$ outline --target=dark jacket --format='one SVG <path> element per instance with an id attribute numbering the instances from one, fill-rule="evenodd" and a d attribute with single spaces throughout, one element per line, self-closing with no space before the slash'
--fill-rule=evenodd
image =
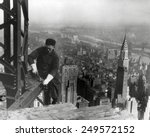
<path id="1" fill-rule="evenodd" d="M 59 63 L 59 58 L 55 51 L 54 50 L 51 52 L 50 53 L 47 47 L 41 47 L 39 48 L 38 48 L 31 53 L 28 57 L 28 59 L 29 65 L 33 64 L 35 59 L 36 59 L 36 63 L 38 71 L 39 74 L 41 78 L 45 79 L 46 78 L 48 74 L 50 74 L 55 78 L 53 79 L 58 79 L 58 75 Z"/>

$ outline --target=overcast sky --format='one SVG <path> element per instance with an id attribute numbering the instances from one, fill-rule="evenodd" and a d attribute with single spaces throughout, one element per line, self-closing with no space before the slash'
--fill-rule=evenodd
<path id="1" fill-rule="evenodd" d="M 125 23 L 123 24 L 130 23 L 149 23 L 150 25 L 150 0 L 29 0 L 29 12 L 30 24 L 34 23 L 41 24 L 54 24 L 56 23 L 61 25 L 64 24 L 95 24 L 112 24 Z M 0 18 L 2 18 L 2 15 L 0 15 Z M 2 14 L 1 10 L 0 14 Z M 0 20 L 1 24 L 2 20 Z M 2 0 L 0 0 L 1 3 Z"/>
<path id="2" fill-rule="evenodd" d="M 69 24 L 73 23 L 74 24 L 78 23 L 79 24 L 91 23 L 98 24 L 104 24 L 133 23 L 149 23 L 150 25 L 150 0 L 29 0 L 30 18 L 30 22 L 45 23 L 47 24 L 52 23 L 65 24 L 63 23 Z"/>

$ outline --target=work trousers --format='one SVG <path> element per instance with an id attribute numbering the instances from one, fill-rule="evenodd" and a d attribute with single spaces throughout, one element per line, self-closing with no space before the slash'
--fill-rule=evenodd
<path id="1" fill-rule="evenodd" d="M 59 95 L 60 89 L 60 85 L 57 84 L 57 86 L 52 80 L 49 84 L 44 87 L 43 98 L 44 105 L 47 105 L 59 103 L 59 99 L 60 93 Z"/>

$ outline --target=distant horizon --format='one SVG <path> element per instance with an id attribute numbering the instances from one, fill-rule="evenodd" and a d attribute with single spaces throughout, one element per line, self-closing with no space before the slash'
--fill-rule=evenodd
<path id="1" fill-rule="evenodd" d="M 77 26 L 84 25 L 88 25 L 99 26 L 99 24 L 104 25 L 108 25 L 108 26 L 112 25 L 131 24 L 150 24 L 150 0 L 43 0 L 45 1 L 37 0 L 31 0 L 29 3 L 29 16 L 30 22 L 31 24 L 35 22 L 46 25 L 50 24 L 73 25 L 79 25 Z"/>
<path id="2" fill-rule="evenodd" d="M 120 27 L 125 26 L 144 25 L 149 26 L 150 24 L 150 0 L 42 0 L 44 1 L 38 0 L 29 0 L 29 25 L 30 25 L 38 24 L 42 26 L 63 27 L 73 26 L 82 27 L 87 27 L 85 26 L 91 27 L 116 26 Z M 0 11 L 0 23 L 2 23 L 3 17 L 3 13 L 1 9 Z"/>
<path id="3" fill-rule="evenodd" d="M 63 26 L 55 26 L 49 25 L 49 26 L 37 24 L 30 24 L 29 30 L 33 31 L 42 32 L 42 31 L 44 32 L 55 31 L 55 29 L 59 31 L 59 30 L 63 29 L 71 33 L 71 32 L 76 33 L 80 35 L 80 32 L 83 33 L 87 34 L 85 35 L 95 36 L 100 38 L 104 40 L 110 39 L 115 42 L 122 42 L 123 38 L 126 32 L 128 39 L 134 43 L 139 43 L 137 44 L 144 43 L 149 43 L 150 45 L 150 38 L 149 40 L 150 34 L 150 26 L 149 24 L 145 25 L 143 24 L 142 26 L 141 24 L 137 25 L 133 24 L 127 25 L 127 24 L 123 26 L 103 26 L 78 26 L 72 25 L 74 26 L 69 25 Z M 71 30 L 71 31 L 69 30 L 70 28 Z"/>
<path id="4" fill-rule="evenodd" d="M 29 26 L 31 27 L 35 27 L 37 26 L 43 28 L 63 28 L 67 27 L 76 28 L 100 28 L 105 27 L 103 28 L 108 27 L 108 28 L 111 27 L 109 28 L 114 27 L 122 28 L 131 27 L 141 27 L 139 28 L 144 27 L 150 27 L 150 23 L 145 23 L 133 24 L 135 23 L 131 24 L 132 23 L 126 24 L 68 24 L 52 23 L 48 23 L 50 24 L 44 23 L 32 22 L 30 23 L 29 21 Z"/>

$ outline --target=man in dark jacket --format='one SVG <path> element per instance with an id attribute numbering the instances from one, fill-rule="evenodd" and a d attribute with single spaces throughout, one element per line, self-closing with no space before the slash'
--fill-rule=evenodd
<path id="1" fill-rule="evenodd" d="M 47 105 L 51 104 L 51 98 L 53 99 L 52 104 L 57 104 L 55 103 L 59 102 L 60 90 L 60 85 L 58 72 L 59 66 L 59 58 L 55 51 L 54 52 L 56 41 L 53 39 L 46 39 L 45 45 L 42 47 L 38 48 L 31 53 L 28 57 L 28 61 L 30 66 L 31 64 L 32 71 L 34 74 L 38 74 L 43 80 L 43 85 L 48 88 L 44 90 L 44 104 Z"/>

